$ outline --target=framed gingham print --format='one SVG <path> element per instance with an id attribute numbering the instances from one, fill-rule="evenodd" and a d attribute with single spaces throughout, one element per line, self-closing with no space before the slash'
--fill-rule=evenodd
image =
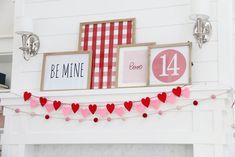
<path id="1" fill-rule="evenodd" d="M 117 54 L 117 46 L 120 45 L 132 44 L 135 43 L 135 18 L 131 18 L 127 19 L 121 19 L 105 21 L 87 22 L 80 24 L 79 45 L 78 49 L 81 51 L 92 51 L 92 60 L 91 75 L 90 88 L 93 89 L 111 88 L 115 87 L 116 78 Z"/>

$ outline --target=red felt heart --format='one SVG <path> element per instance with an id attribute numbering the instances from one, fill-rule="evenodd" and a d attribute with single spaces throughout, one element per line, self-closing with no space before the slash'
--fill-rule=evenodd
<path id="1" fill-rule="evenodd" d="M 74 104 L 76 103 L 72 103 L 71 107 L 73 112 L 76 113 L 79 109 L 80 105 L 78 103 Z"/>
<path id="2" fill-rule="evenodd" d="M 26 101 L 30 99 L 32 95 L 31 93 L 26 91 L 25 93 L 24 91 L 24 101 Z"/>
<path id="3" fill-rule="evenodd" d="M 47 99 L 43 97 L 40 97 L 40 103 L 42 107 L 47 103 Z"/>
<path id="4" fill-rule="evenodd" d="M 95 113 L 97 109 L 97 105 L 95 104 L 91 105 L 93 104 L 90 104 L 89 107 L 90 112 L 93 114 Z"/>
<path id="5" fill-rule="evenodd" d="M 144 98 L 142 98 L 141 101 L 144 106 L 148 108 L 150 104 L 150 98 L 148 97 Z"/>
<path id="6" fill-rule="evenodd" d="M 114 111 L 115 106 L 112 102 L 112 104 L 107 104 L 106 107 L 110 114 L 111 113 Z"/>
<path id="7" fill-rule="evenodd" d="M 61 104 L 61 102 L 59 101 L 53 101 L 53 105 L 55 110 L 58 110 L 60 108 Z"/>
<path id="8" fill-rule="evenodd" d="M 124 102 L 124 105 L 126 109 L 130 112 L 131 108 L 132 110 L 133 102 L 131 101 L 127 102 Z"/>
<path id="9" fill-rule="evenodd" d="M 173 94 L 179 97 L 181 96 L 181 91 L 182 93 L 181 87 L 176 87 L 178 88 L 173 88 L 172 91 Z"/>
<path id="10" fill-rule="evenodd" d="M 167 95 L 165 92 L 161 92 L 163 93 L 159 93 L 157 96 L 160 101 L 164 103 L 165 103 Z"/>

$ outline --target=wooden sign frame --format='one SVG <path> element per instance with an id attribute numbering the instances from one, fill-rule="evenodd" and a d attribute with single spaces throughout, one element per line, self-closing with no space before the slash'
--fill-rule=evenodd
<path id="1" fill-rule="evenodd" d="M 192 42 L 188 42 L 190 41 L 183 43 L 164 44 L 154 46 L 150 46 L 149 51 L 149 66 L 148 77 L 149 75 L 148 84 L 150 86 L 165 86 L 182 85 L 189 85 L 191 84 L 192 76 L 191 71 L 192 63 L 191 59 L 192 49 Z M 150 52 L 154 49 L 170 49 L 175 48 L 177 47 L 187 47 L 187 53 L 186 51 L 188 58 L 186 60 L 186 69 L 188 74 L 187 78 L 185 82 L 178 83 L 175 81 L 176 83 L 155 83 L 151 82 L 151 78 L 152 74 L 151 75 L 152 63 L 152 52 Z M 158 82 L 160 82 L 159 80 Z M 155 56 L 156 58 L 156 55 Z"/>
<path id="2" fill-rule="evenodd" d="M 135 44 L 136 18 L 125 18 L 123 19 L 117 19 L 98 21 L 84 22 L 80 23 L 80 30 L 79 35 L 78 50 L 85 50 L 92 51 L 93 54 L 92 59 L 91 80 L 90 89 L 98 89 L 115 88 L 116 84 L 116 74 L 117 46 L 124 44 Z"/>
<path id="3" fill-rule="evenodd" d="M 148 50 L 150 46 L 153 46 L 157 44 L 154 42 L 149 42 L 147 43 L 130 44 L 126 45 L 120 45 L 118 46 L 117 63 L 117 68 L 116 79 L 117 77 L 116 82 L 116 86 L 117 88 L 134 87 L 144 87 L 148 86 L 148 74 L 147 72 L 146 78 L 146 82 L 137 84 L 130 83 L 126 83 L 126 85 L 123 84 L 125 83 L 121 83 L 122 84 L 124 85 L 121 85 L 120 84 L 120 76 L 121 78 L 120 74 L 120 70 L 124 67 L 123 66 L 119 64 L 122 64 L 120 63 L 123 58 L 119 58 L 121 57 L 121 49 L 134 49 L 138 48 L 145 47 L 147 48 L 146 55 L 146 63 L 147 63 L 146 67 L 146 71 L 148 71 L 148 66 L 149 68 L 148 63 L 149 59 L 148 58 Z M 133 60 L 135 57 L 135 53 L 133 53 Z M 123 53 L 125 53 L 124 51 Z M 128 77 L 127 75 L 126 77 Z"/>
<path id="4" fill-rule="evenodd" d="M 89 89 L 90 82 L 91 70 L 91 65 L 92 53 L 89 51 L 81 51 L 79 52 L 75 51 L 71 51 L 69 52 L 61 52 L 49 53 L 45 53 L 43 56 L 43 60 L 41 76 L 41 83 L 40 90 L 43 91 L 59 91 L 76 90 Z M 87 76 L 87 83 L 86 88 L 69 88 L 53 89 L 46 89 L 45 86 L 45 74 L 46 70 L 45 69 L 46 67 L 47 57 L 52 56 L 67 56 L 69 55 L 73 56 L 82 55 L 88 55 Z M 74 86 L 76 86 L 75 84 Z"/>

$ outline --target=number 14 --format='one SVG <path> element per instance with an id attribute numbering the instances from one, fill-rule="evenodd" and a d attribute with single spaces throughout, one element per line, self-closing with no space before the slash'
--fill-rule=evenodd
<path id="1" fill-rule="evenodd" d="M 169 64 L 167 66 L 166 63 L 167 65 L 166 60 L 166 54 L 165 54 L 160 57 L 162 60 L 162 74 L 161 72 L 160 76 L 169 76 L 169 73 L 166 72 L 171 71 L 172 71 L 174 72 L 170 75 L 174 76 L 178 76 L 179 75 L 178 70 L 180 70 L 179 66 L 178 68 L 177 65 L 177 54 L 174 54 L 174 55 Z"/>

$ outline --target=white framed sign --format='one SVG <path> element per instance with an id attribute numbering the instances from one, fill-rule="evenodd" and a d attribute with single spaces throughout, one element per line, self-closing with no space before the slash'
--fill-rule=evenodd
<path id="1" fill-rule="evenodd" d="M 88 89 L 90 84 L 90 77 L 91 69 L 90 71 L 91 63 L 91 53 L 87 51 L 85 52 L 68 52 L 52 53 L 48 53 L 44 54 L 43 61 L 41 80 L 41 91 L 46 91 L 67 90 Z"/>
<path id="2" fill-rule="evenodd" d="M 191 84 L 191 54 L 192 44 L 191 42 L 187 42 L 185 43 L 167 44 L 154 46 L 149 49 L 150 53 L 149 64 L 149 85 L 152 86 L 173 85 L 182 85 Z"/>

